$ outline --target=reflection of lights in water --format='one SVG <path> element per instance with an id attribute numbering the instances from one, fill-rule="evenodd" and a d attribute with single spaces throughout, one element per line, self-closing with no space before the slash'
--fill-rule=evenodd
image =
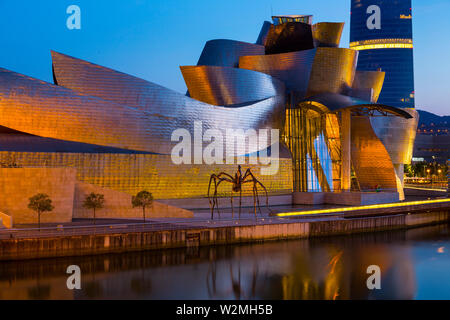
<path id="1" fill-rule="evenodd" d="M 335 255 L 333 256 L 328 265 L 330 269 L 325 281 L 325 299 L 332 300 L 336 300 L 339 295 L 339 290 L 340 288 L 339 283 L 342 277 L 341 270 L 336 271 L 338 264 L 342 261 L 340 261 L 344 251 L 340 251 Z"/>
<path id="2" fill-rule="evenodd" d="M 330 249 L 320 250 L 319 254 L 314 254 L 307 251 L 296 255 L 293 260 L 293 268 L 291 272 L 282 276 L 281 280 L 282 298 L 288 300 L 318 299 L 335 300 L 342 295 L 341 291 L 344 274 L 344 269 L 343 260 L 344 252 L 329 248 Z"/>
<path id="3" fill-rule="evenodd" d="M 338 262 L 341 257 L 343 253 L 343 251 L 340 251 L 339 253 L 334 256 L 331 260 L 329 264 L 331 267 L 330 274 L 333 274 L 335 270 L 336 266 L 337 261 Z"/>
<path id="4" fill-rule="evenodd" d="M 253 299 L 257 297 L 257 289 L 258 281 L 263 281 L 260 284 L 264 285 L 264 280 L 260 277 L 258 264 L 254 262 L 252 267 L 248 266 L 241 266 L 241 261 L 237 261 L 237 265 L 231 261 L 221 261 L 223 262 L 211 261 L 206 276 L 206 284 L 209 298 L 227 298 L 231 295 L 233 299 L 239 300 L 242 299 Z"/>
<path id="5" fill-rule="evenodd" d="M 89 297 L 96 299 L 263 299 L 325 299 L 329 300 L 356 299 L 383 299 L 444 298 L 449 296 L 446 275 L 449 256 L 446 249 L 449 243 L 450 229 L 448 224 L 403 231 L 396 231 L 328 238 L 275 242 L 253 245 L 202 247 L 194 254 L 185 250 L 151 251 L 137 253 L 64 259 L 51 259 L 47 262 L 35 261 L 0 263 L 0 299 L 85 299 Z M 73 293 L 66 288 L 66 269 L 68 260 L 85 270 L 82 277 L 82 291 Z M 368 265 L 378 265 L 381 269 L 381 290 L 368 290 L 366 283 L 368 278 L 367 269 Z"/>

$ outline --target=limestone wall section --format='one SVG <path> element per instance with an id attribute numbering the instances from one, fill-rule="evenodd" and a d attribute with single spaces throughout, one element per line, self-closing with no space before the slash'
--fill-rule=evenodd
<path id="1" fill-rule="evenodd" d="M 14 224 L 33 224 L 38 222 L 38 218 L 37 213 L 28 208 L 29 198 L 39 193 L 43 193 L 48 194 L 52 201 L 54 208 L 53 212 L 46 212 L 41 214 L 41 223 L 48 223 L 56 222 L 60 223 L 72 221 L 72 213 L 76 176 L 76 170 L 72 168 L 0 168 L 0 211 L 13 218 Z"/>

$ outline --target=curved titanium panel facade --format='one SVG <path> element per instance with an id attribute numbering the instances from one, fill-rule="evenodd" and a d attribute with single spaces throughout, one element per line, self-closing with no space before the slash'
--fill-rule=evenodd
<path id="1" fill-rule="evenodd" d="M 212 104 L 206 104 L 164 87 L 123 73 L 62 54 L 52 52 L 54 72 L 58 84 L 83 94 L 99 97 L 106 100 L 110 100 L 118 103 L 165 116 L 175 117 L 185 121 L 201 120 L 195 115 L 196 111 L 202 114 L 201 108 L 209 109 L 206 114 L 217 115 L 217 121 L 222 122 L 220 114 L 210 110 Z M 246 101 L 248 108 L 273 102 L 273 112 L 278 113 L 277 117 L 283 118 L 284 112 L 284 93 L 272 98 L 272 102 L 266 101 L 251 104 L 256 98 L 252 98 Z M 270 125 L 272 117 L 266 113 L 260 117 L 267 117 L 268 128 L 278 128 L 279 124 L 282 129 L 283 123 L 277 122 L 273 127 Z M 263 74 L 258 74 L 257 78 L 267 80 Z M 232 112 L 246 112 L 244 107 Z M 272 82 L 279 88 L 277 80 L 272 78 Z M 234 70 L 236 76 L 239 71 Z M 230 69 L 225 68 L 230 74 Z M 246 70 L 241 70 L 244 75 Z M 242 128 L 248 128 L 247 124 Z M 270 97 L 268 93 L 265 97 Z"/>
<path id="2" fill-rule="evenodd" d="M 140 97 L 130 95 L 128 99 L 132 97 L 144 104 L 148 111 L 121 105 L 95 97 L 84 95 L 62 87 L 53 85 L 5 70 L 0 68 L 0 125 L 16 130 L 44 137 L 162 154 L 170 154 L 175 143 L 170 140 L 174 130 L 183 128 L 194 134 L 194 121 L 203 121 L 203 130 L 210 129 L 237 128 L 241 129 L 282 128 L 284 124 L 284 96 L 276 96 L 245 107 L 235 108 L 217 107 L 194 100 L 180 94 L 174 93 L 165 97 L 161 94 L 171 90 L 143 92 L 147 94 Z M 92 83 L 86 78 L 81 79 L 88 92 L 93 87 L 102 95 L 106 95 L 112 90 L 111 97 L 120 97 L 120 91 L 125 96 L 128 92 L 125 83 L 130 76 L 124 76 L 115 87 L 101 87 L 101 82 L 94 77 Z M 120 73 L 114 73 L 111 78 L 119 78 Z M 103 69 L 101 75 L 105 75 L 107 69 Z M 156 94 L 158 99 L 152 101 Z"/>
<path id="3" fill-rule="evenodd" d="M 339 47 L 340 42 L 343 30 L 345 23 L 336 23 L 320 22 L 322 23 L 317 23 L 312 26 L 312 30 L 314 43 L 315 47 Z"/>
<path id="4" fill-rule="evenodd" d="M 373 101 L 371 102 L 377 103 L 380 94 L 383 87 L 385 76 L 385 72 L 377 71 L 356 71 L 353 86 L 354 89 L 373 89 Z"/>
<path id="5" fill-rule="evenodd" d="M 308 102 L 317 103 L 326 107 L 327 109 L 322 111 L 337 111 L 342 109 L 349 108 L 362 105 L 370 105 L 371 103 L 367 101 L 356 98 L 351 96 L 343 95 L 335 93 L 323 93 L 317 95 L 306 98 L 303 102 Z"/>
<path id="6" fill-rule="evenodd" d="M 317 48 L 317 52 L 314 61 L 311 73 L 307 96 L 311 96 L 326 92 L 333 93 L 346 94 L 353 85 L 358 57 L 358 52 L 350 49 L 340 48 Z"/>
<path id="7" fill-rule="evenodd" d="M 284 82 L 288 90 L 297 92 L 302 98 L 306 93 L 313 63 L 316 52 L 316 49 L 302 51 L 285 53 L 270 55 L 244 56 L 239 59 L 239 68 L 247 69 L 261 72 L 267 74 Z"/>
<path id="8" fill-rule="evenodd" d="M 268 21 L 264 21 L 264 22 L 257 40 L 256 43 L 258 45 L 262 45 L 264 46 L 266 42 L 267 36 L 269 32 L 270 28 L 272 24 Z"/>
<path id="9" fill-rule="evenodd" d="M 274 54 L 307 50 L 315 48 L 312 35 L 311 25 L 300 22 L 288 22 L 278 25 L 272 25 L 267 36 L 265 47 L 265 54 Z"/>
<path id="10" fill-rule="evenodd" d="M 324 111 L 341 111 L 346 108 L 353 109 L 367 109 L 374 108 L 393 115 L 407 119 L 413 118 L 410 112 L 405 111 L 405 109 L 397 108 L 380 104 L 376 104 L 350 96 L 343 95 L 331 93 L 324 93 L 322 94 L 310 97 L 301 102 L 308 102 L 314 105 L 318 105 L 318 107 Z"/>
<path id="11" fill-rule="evenodd" d="M 352 117 L 351 122 L 351 157 L 353 166 L 361 191 L 375 190 L 377 185 L 384 190 L 398 190 L 398 186 L 394 167 L 390 157 L 384 145 L 378 138 L 372 128 L 369 117 Z"/>
<path id="12" fill-rule="evenodd" d="M 207 41 L 198 61 L 197 65 L 219 66 L 226 67 L 238 67 L 240 56 L 251 55 L 262 55 L 265 53 L 265 49 L 263 45 L 254 44 L 232 40 L 220 39 Z"/>
<path id="13" fill-rule="evenodd" d="M 81 94 L 92 96 L 111 101 L 120 104 L 136 108 L 143 111 L 151 111 L 160 113 L 164 112 L 168 112 L 173 108 L 172 104 L 176 102 L 192 100 L 179 93 L 154 83 L 123 73 L 76 58 L 52 51 L 52 57 L 54 77 L 57 85 L 73 90 Z"/>
<path id="14" fill-rule="evenodd" d="M 210 104 L 218 106 L 222 105 L 227 106 L 241 104 L 263 100 L 275 96 L 283 97 L 285 94 L 285 86 L 281 81 L 266 74 L 249 70 L 227 67 L 205 66 L 182 66 L 180 68 L 186 83 L 191 98 Z"/>
<path id="15" fill-rule="evenodd" d="M 70 153 L 104 153 L 127 154 L 147 154 L 146 152 L 129 150 L 97 145 L 61 140 L 41 137 L 23 133 L 16 133 L 14 134 L 0 134 L 0 151 L 32 152 L 57 152 L 61 153 L 65 152 Z"/>
<path id="16" fill-rule="evenodd" d="M 411 109 L 402 109 L 404 110 L 412 115 L 413 119 L 406 119 L 398 117 L 375 117 L 371 118 L 371 123 L 375 133 L 385 146 L 394 164 L 410 164 L 412 158 L 413 152 L 419 117 L 418 113 L 415 109 L 409 108 Z"/>
<path id="17" fill-rule="evenodd" d="M 1 125 L 20 131 L 45 137 L 134 150 L 149 151 L 153 138 L 147 128 L 151 122 L 157 136 L 157 130 L 165 130 L 160 120 L 155 122 L 156 116 L 143 113 L 138 110 L 120 105 L 94 97 L 80 95 L 71 90 L 53 85 L 0 68 L 0 119 Z"/>
<path id="18" fill-rule="evenodd" d="M 191 126 L 194 120 L 201 120 L 196 113 L 209 117 L 209 123 L 217 116 L 217 122 L 222 123 L 225 118 L 217 110 L 227 111 L 227 108 L 221 108 L 211 109 L 212 105 L 193 99 L 177 92 L 139 78 L 62 54 L 52 52 L 54 72 L 58 84 L 84 94 L 98 97 L 161 115 L 179 118 L 182 123 L 189 122 Z M 244 113 L 250 112 L 263 113 L 257 116 L 253 115 L 253 122 L 257 118 L 266 123 L 265 128 L 282 128 L 284 124 L 279 119 L 284 117 L 284 93 L 271 99 L 251 104 L 255 99 L 246 100 L 248 106 L 230 112 L 234 113 L 233 117 L 245 117 Z M 268 102 L 274 108 L 269 114 L 262 110 L 256 111 L 259 105 L 266 107 Z M 246 125 L 242 123 L 242 128 L 251 128 Z M 206 113 L 202 112 L 203 108 L 207 109 Z M 229 128 L 236 128 L 235 124 Z M 275 118 L 279 120 L 272 123 Z M 180 127 L 186 128 L 186 125 Z M 246 108 L 254 108 L 252 110 Z"/>

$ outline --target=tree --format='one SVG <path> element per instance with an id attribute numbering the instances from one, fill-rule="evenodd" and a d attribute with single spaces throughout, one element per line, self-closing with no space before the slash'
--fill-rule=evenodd
<path id="1" fill-rule="evenodd" d="M 37 212 L 38 216 L 38 224 L 40 230 L 40 219 L 41 213 L 45 212 L 49 212 L 53 210 L 54 206 L 52 205 L 52 201 L 47 194 L 45 194 L 39 193 L 30 198 L 29 197 L 29 201 L 28 208 L 32 210 Z"/>
<path id="2" fill-rule="evenodd" d="M 83 203 L 83 207 L 89 209 L 93 209 L 94 224 L 96 224 L 96 209 L 100 209 L 104 207 L 105 200 L 103 194 L 97 194 L 93 192 L 86 196 L 86 197 Z"/>
<path id="3" fill-rule="evenodd" d="M 404 167 L 404 172 L 407 177 L 414 177 L 414 169 L 413 165 L 409 164 L 405 164 Z"/>
<path id="4" fill-rule="evenodd" d="M 145 209 L 153 204 L 153 198 L 152 193 L 144 190 L 140 191 L 137 195 L 132 197 L 132 204 L 133 208 L 138 207 L 142 207 L 143 211 L 143 215 L 144 223 L 146 218 L 145 213 Z"/>

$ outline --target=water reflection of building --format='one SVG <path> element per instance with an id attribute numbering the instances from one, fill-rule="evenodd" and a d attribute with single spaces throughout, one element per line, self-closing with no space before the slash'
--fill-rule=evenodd
<path id="1" fill-rule="evenodd" d="M 434 239 L 446 226 L 434 226 L 428 228 L 344 237 L 266 243 L 262 245 L 225 246 L 199 248 L 197 252 L 182 250 L 156 251 L 58 259 L 46 264 L 37 261 L 7 262 L 0 263 L 0 299 L 209 299 L 413 299 L 416 295 L 416 272 L 414 265 L 416 257 L 412 257 L 411 244 L 418 240 Z M 66 267 L 72 264 L 79 265 L 82 271 L 82 291 L 69 291 L 66 287 Z M 378 265 L 381 269 L 381 290 L 367 290 L 366 282 L 369 275 L 366 271 L 369 265 Z"/>
<path id="2" fill-rule="evenodd" d="M 308 250 L 299 252 L 293 256 L 291 263 L 290 270 L 286 275 L 274 276 L 270 282 L 271 290 L 281 292 L 283 299 L 293 300 L 316 299 L 336 300 L 341 299 L 413 299 L 415 295 L 415 277 L 410 254 L 407 250 L 392 250 L 384 246 L 370 245 L 366 247 L 350 248 L 344 249 L 338 245 L 329 244 L 317 247 L 312 247 Z M 381 276 L 382 290 L 368 290 L 366 283 L 368 276 L 367 267 L 371 265 L 378 265 L 381 269 Z"/>

